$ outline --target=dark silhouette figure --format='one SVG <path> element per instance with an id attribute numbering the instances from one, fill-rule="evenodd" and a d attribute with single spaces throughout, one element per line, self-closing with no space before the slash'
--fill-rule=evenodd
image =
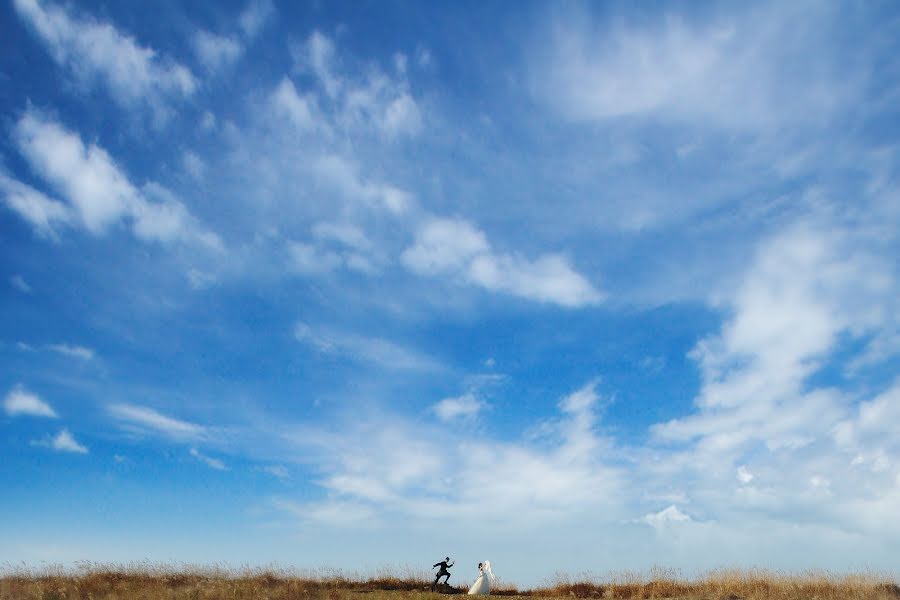
<path id="1" fill-rule="evenodd" d="M 453 566 L 453 564 L 448 556 L 444 560 L 438 563 L 434 564 L 432 568 L 440 567 L 435 579 L 431 587 L 432 592 L 438 583 L 439 579 L 444 576 L 445 576 L 444 584 L 447 585 L 451 574 L 448 569 Z"/>

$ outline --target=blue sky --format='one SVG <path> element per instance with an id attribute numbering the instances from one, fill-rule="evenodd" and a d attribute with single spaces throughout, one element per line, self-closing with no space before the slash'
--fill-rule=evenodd
<path id="1" fill-rule="evenodd" d="M 787 568 L 890 569 L 900 547 L 900 310 L 898 156 L 900 77 L 900 14 L 892 3 L 667 3 L 284 3 L 261 0 L 207 4 L 14 0 L 0 4 L 0 398 L 1 561 L 150 560 L 373 568 L 385 564 L 427 566 L 450 553 L 463 581 L 487 558 L 501 577 L 529 586 L 556 572 L 673 566 L 690 571 L 727 565 Z"/>

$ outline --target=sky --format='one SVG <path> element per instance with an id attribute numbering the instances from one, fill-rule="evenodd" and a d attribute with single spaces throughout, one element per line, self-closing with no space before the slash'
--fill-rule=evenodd
<path id="1" fill-rule="evenodd" d="M 216 3 L 2 0 L 0 18 L 0 563 L 150 560 L 371 570 L 387 564 L 425 570 L 448 554 L 456 561 L 455 582 L 473 580 L 485 558 L 504 581 L 535 586 L 556 574 L 671 566 L 689 573 L 722 566 L 894 570 L 900 549 L 900 118 L 900 10 L 894 2 L 686 3 L 326 2 L 225 1 Z"/>

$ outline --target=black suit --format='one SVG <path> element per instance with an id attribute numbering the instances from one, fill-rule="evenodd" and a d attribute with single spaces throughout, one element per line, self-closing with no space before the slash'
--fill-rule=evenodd
<path id="1" fill-rule="evenodd" d="M 446 560 L 440 562 L 433 565 L 433 567 L 440 567 L 440 568 L 432 585 L 433 590 L 439 580 L 442 576 L 446 576 L 444 584 L 447 584 L 450 576 L 449 567 L 453 566 L 452 562 L 448 563 Z"/>

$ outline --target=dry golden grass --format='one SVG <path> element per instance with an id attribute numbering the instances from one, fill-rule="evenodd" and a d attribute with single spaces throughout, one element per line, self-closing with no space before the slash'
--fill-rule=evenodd
<path id="1" fill-rule="evenodd" d="M 766 599 L 789 600 L 883 600 L 900 598 L 900 588 L 893 577 L 877 573 L 838 575 L 825 571 L 786 572 L 757 569 L 722 569 L 708 572 L 694 578 L 684 578 L 678 570 L 655 568 L 646 573 L 622 572 L 599 577 L 588 574 L 573 578 L 563 574 L 558 576 L 547 586 L 530 592 L 531 595 L 550 597 L 605 598 L 639 599 L 662 598 L 725 600 L 759 600 Z"/>
<path id="2" fill-rule="evenodd" d="M 410 568 L 379 570 L 370 574 L 350 573 L 335 569 L 232 568 L 219 565 L 205 566 L 141 562 L 125 564 L 80 563 L 73 569 L 51 566 L 37 569 L 24 566 L 7 566 L 0 570 L 0 600 L 288 600 L 311 599 L 334 600 L 366 600 L 437 599 L 443 594 L 463 594 L 466 589 L 458 587 L 444 587 L 441 594 L 430 592 L 431 573 Z M 764 599 L 799 600 L 900 600 L 900 588 L 894 578 L 875 573 L 840 575 L 816 571 L 793 573 L 758 570 L 716 570 L 688 580 L 675 570 L 655 568 L 646 573 L 621 572 L 600 576 L 585 574 L 574 577 L 561 574 L 540 588 L 520 592 L 511 585 L 499 585 L 493 595 L 550 598 L 676 598 L 684 600 L 759 600 Z"/>

